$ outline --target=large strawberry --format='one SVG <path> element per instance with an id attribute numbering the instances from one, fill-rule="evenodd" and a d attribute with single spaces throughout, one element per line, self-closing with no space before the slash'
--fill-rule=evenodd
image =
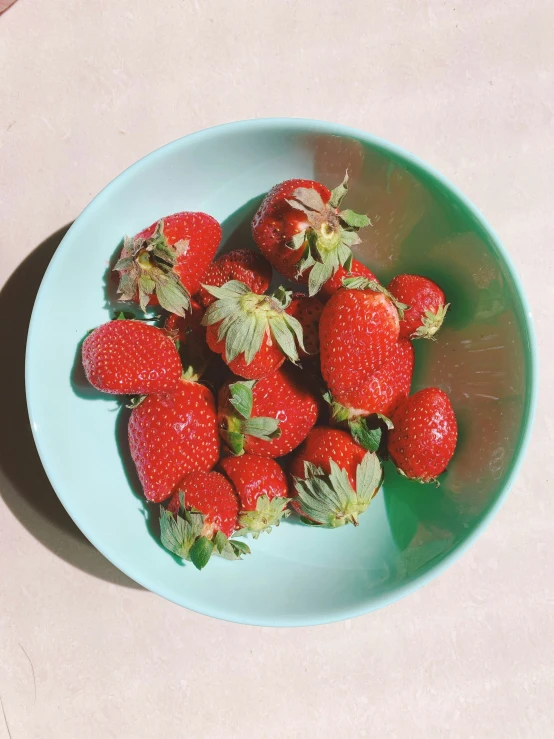
<path id="1" fill-rule="evenodd" d="M 259 295 L 253 292 L 243 283 L 233 280 L 220 287 L 204 285 L 208 292 L 218 299 L 207 308 L 203 321 L 207 327 L 207 342 L 211 350 L 220 354 L 233 372 L 248 379 L 258 379 L 275 371 L 288 357 L 293 363 L 298 361 L 297 343 L 303 349 L 302 327 L 298 321 L 286 312 L 291 300 L 291 293 L 280 288 L 274 295 Z"/>
<path id="2" fill-rule="evenodd" d="M 357 232 L 360 228 L 370 224 L 369 218 L 349 210 L 340 211 L 339 206 L 347 191 L 347 176 L 344 182 L 331 192 L 319 182 L 299 179 L 288 180 L 277 185 L 266 195 L 252 222 L 253 237 L 261 251 L 277 271 L 292 280 L 308 282 L 310 295 L 315 294 L 328 279 L 342 266 L 349 270 L 352 258 L 351 246 L 361 242 Z"/>
<path id="3" fill-rule="evenodd" d="M 302 327 L 305 351 L 300 349 L 299 355 L 305 358 L 319 354 L 319 323 L 324 304 L 316 297 L 310 297 L 301 293 L 293 293 L 291 302 L 286 311 L 298 320 Z"/>
<path id="4" fill-rule="evenodd" d="M 398 341 L 399 335 L 399 311 L 403 306 L 395 301 L 385 289 L 375 283 L 364 278 L 352 278 L 345 280 L 346 289 L 338 290 L 326 304 L 320 319 L 320 355 L 322 375 L 333 395 L 356 387 L 364 382 L 387 361 Z"/>
<path id="5" fill-rule="evenodd" d="M 410 341 L 401 338 L 393 349 L 385 363 L 359 386 L 338 393 L 331 398 L 326 398 L 331 401 L 331 417 L 333 422 L 338 423 L 347 422 L 354 437 L 361 445 L 373 451 L 377 450 L 381 437 L 381 429 L 379 424 L 375 423 L 368 427 L 366 417 L 375 414 L 385 419 L 385 423 L 390 427 L 389 419 L 397 406 L 408 397 L 412 379 L 414 364 L 414 351 Z"/>
<path id="6" fill-rule="evenodd" d="M 138 302 L 144 311 L 148 304 L 159 304 L 169 312 L 184 316 L 190 304 L 190 296 L 197 292 L 220 242 L 222 234 L 220 224 L 212 217 L 204 213 L 190 212 L 180 212 L 159 220 L 132 238 L 126 237 L 120 257 L 114 268 L 120 275 L 118 291 L 120 300 Z"/>
<path id="7" fill-rule="evenodd" d="M 422 482 L 435 482 L 438 475 L 444 472 L 454 453 L 457 440 L 457 427 L 456 418 L 448 396 L 439 388 L 427 388 L 416 393 L 399 406 L 393 414 L 394 428 L 390 431 L 388 441 L 388 450 L 392 459 L 401 473 L 410 478 Z"/>
<path id="8" fill-rule="evenodd" d="M 235 454 L 247 453 L 267 457 L 279 457 L 290 452 L 303 441 L 316 422 L 319 410 L 318 396 L 307 384 L 299 369 L 287 366 L 256 382 L 231 379 L 220 390 L 218 402 L 218 421 L 221 435 L 229 449 Z"/>
<path id="9" fill-rule="evenodd" d="M 443 322 L 449 307 L 443 291 L 437 284 L 425 277 L 409 274 L 400 274 L 389 283 L 388 289 L 395 298 L 408 306 L 400 323 L 400 337 L 413 339 L 420 338 L 433 339 Z"/>
<path id="10" fill-rule="evenodd" d="M 82 363 L 88 380 L 97 389 L 107 393 L 118 394 L 147 394 L 173 391 L 179 386 L 182 370 L 181 362 L 172 339 L 161 329 L 138 320 L 114 320 L 100 326 L 89 334 L 83 343 L 82 350 Z"/>
<path id="11" fill-rule="evenodd" d="M 272 274 L 272 268 L 268 261 L 259 253 L 248 249 L 239 249 L 227 253 L 218 258 L 211 264 L 203 280 L 206 285 L 220 287 L 232 280 L 236 280 L 248 286 L 253 293 L 264 294 L 270 285 Z M 201 285 L 196 296 L 203 306 L 207 307 L 217 299 Z"/>
<path id="12" fill-rule="evenodd" d="M 319 296 L 325 303 L 338 289 L 343 287 L 343 279 L 351 277 L 363 277 L 378 284 L 380 282 L 370 269 L 356 259 L 352 259 L 350 267 L 348 271 L 341 265 L 333 276 L 323 284 Z"/>
<path id="13" fill-rule="evenodd" d="M 179 488 L 169 502 L 167 508 L 160 506 L 160 519 L 161 541 L 168 550 L 179 556 L 190 560 L 200 570 L 207 564 L 213 553 L 229 559 L 240 559 L 242 554 L 250 553 L 247 544 L 229 539 L 239 526 L 238 515 L 239 504 L 234 487 L 225 476 L 217 472 L 198 471 L 185 476 L 178 486 Z"/>
<path id="14" fill-rule="evenodd" d="M 219 438 L 214 397 L 208 388 L 195 382 L 182 380 L 178 389 L 170 394 L 148 396 L 133 409 L 129 422 L 129 446 L 146 498 L 154 502 L 161 502 L 173 493 L 178 482 L 187 474 L 194 471 L 209 471 L 216 463 L 219 457 Z"/>
<path id="15" fill-rule="evenodd" d="M 358 524 L 359 516 L 366 510 L 382 484 L 383 475 L 380 461 L 375 453 L 367 451 L 355 442 L 346 432 L 326 427 L 318 427 L 312 430 L 292 461 L 290 471 L 294 478 L 295 494 L 292 505 L 308 522 L 333 528 L 349 523 Z"/>
<path id="16" fill-rule="evenodd" d="M 236 457 L 228 457 L 221 460 L 219 466 L 229 478 L 235 487 L 240 501 L 239 528 L 246 533 L 251 533 L 256 539 L 262 531 L 270 532 L 272 526 L 278 526 L 283 516 L 288 515 L 287 504 L 289 500 L 287 479 L 279 464 L 272 459 L 249 454 Z"/>

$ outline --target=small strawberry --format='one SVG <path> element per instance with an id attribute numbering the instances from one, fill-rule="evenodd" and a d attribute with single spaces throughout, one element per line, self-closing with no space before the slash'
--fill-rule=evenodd
<path id="1" fill-rule="evenodd" d="M 214 397 L 208 388 L 195 382 L 182 380 L 178 389 L 171 394 L 147 396 L 131 413 L 128 432 L 130 449 L 146 498 L 154 502 L 161 502 L 173 493 L 178 482 L 185 475 L 194 471 L 209 471 L 216 463 L 219 457 L 219 441 Z"/>
<path id="2" fill-rule="evenodd" d="M 299 353 L 301 357 L 307 357 L 315 355 L 319 353 L 319 323 L 324 304 L 316 297 L 310 297 L 301 293 L 293 293 L 291 302 L 286 311 L 298 320 L 302 327 L 304 344 L 306 351 L 300 349 Z"/>
<path id="3" fill-rule="evenodd" d="M 352 259 L 351 246 L 360 242 L 357 230 L 370 224 L 369 218 L 349 210 L 339 211 L 339 206 L 347 191 L 347 176 L 343 183 L 331 192 L 319 182 L 299 179 L 288 180 L 277 185 L 266 195 L 252 222 L 253 237 L 261 251 L 277 271 L 290 279 L 309 283 L 309 295 L 314 295 L 329 278 L 343 265 L 348 271 Z"/>
<path id="4" fill-rule="evenodd" d="M 197 379 L 203 375 L 214 356 L 206 344 L 206 329 L 202 324 L 204 309 L 196 300 L 191 299 L 190 308 L 183 317 L 173 314 L 168 315 L 165 322 L 165 329 L 178 344 L 179 351 L 184 369 L 184 376 L 188 379 Z"/>
<path id="5" fill-rule="evenodd" d="M 414 351 L 410 342 L 402 338 L 393 349 L 385 363 L 360 385 L 354 388 L 337 393 L 331 400 L 331 418 L 336 423 L 347 422 L 354 438 L 363 446 L 373 451 L 377 450 L 381 437 L 380 427 L 368 428 L 365 417 L 375 414 L 383 418 L 390 428 L 389 420 L 397 405 L 408 397 L 412 379 L 414 364 Z"/>
<path id="6" fill-rule="evenodd" d="M 251 291 L 258 294 L 264 294 L 269 287 L 272 276 L 272 268 L 268 261 L 259 253 L 248 249 L 239 249 L 227 253 L 218 258 L 211 264 L 203 281 L 207 285 L 220 287 L 232 280 L 236 280 L 248 286 Z M 206 308 L 217 299 L 201 286 L 196 296 L 200 303 Z"/>
<path id="7" fill-rule="evenodd" d="M 290 471 L 293 476 L 296 494 L 292 503 L 293 507 L 310 523 L 333 528 L 349 523 L 358 524 L 359 516 L 366 510 L 382 484 L 383 474 L 381 465 L 377 455 L 362 448 L 345 431 L 324 427 L 319 427 L 312 430 L 292 461 Z"/>
<path id="8" fill-rule="evenodd" d="M 352 278 L 345 280 L 346 289 L 337 291 L 325 306 L 320 321 L 320 354 L 322 375 L 333 395 L 356 387 L 364 382 L 387 361 L 398 341 L 399 333 L 399 312 L 403 307 L 381 286 L 364 278 Z"/>
<path id="9" fill-rule="evenodd" d="M 248 379 L 258 379 L 276 371 L 288 357 L 293 363 L 298 361 L 297 343 L 303 349 L 302 327 L 298 321 L 286 312 L 292 295 L 281 288 L 272 295 L 257 295 L 241 282 L 231 281 L 220 287 L 204 286 L 217 300 L 207 308 L 203 321 L 207 327 L 207 342 L 211 350 L 220 354 L 233 372 Z"/>
<path id="10" fill-rule="evenodd" d="M 256 382 L 233 379 L 224 384 L 219 393 L 218 421 L 221 435 L 232 453 L 239 454 L 245 452 L 265 457 L 279 457 L 290 452 L 304 440 L 316 422 L 319 410 L 318 398 L 315 392 L 308 388 L 300 371 L 293 367 L 285 367 Z"/>
<path id="11" fill-rule="evenodd" d="M 251 534 L 256 538 L 264 531 L 270 532 L 272 526 L 278 526 L 283 516 L 288 515 L 287 504 L 289 500 L 287 479 L 281 467 L 272 459 L 248 454 L 237 457 L 228 457 L 221 460 L 219 466 L 229 478 L 235 487 L 240 501 L 239 528 Z"/>
<path id="12" fill-rule="evenodd" d="M 121 274 L 118 290 L 120 300 L 138 302 L 144 312 L 148 304 L 160 305 L 169 312 L 183 316 L 190 303 L 190 296 L 197 292 L 221 240 L 221 226 L 215 219 L 205 213 L 181 212 L 161 219 L 132 238 L 125 237 L 121 256 L 113 269 Z"/>
<path id="13" fill-rule="evenodd" d="M 166 332 L 161 329 L 138 320 L 114 320 L 100 326 L 89 334 L 83 343 L 82 350 L 82 363 L 88 380 L 97 389 L 107 393 L 139 395 L 172 391 L 179 386 L 182 370 L 180 358 L 173 342 Z"/>
<path id="14" fill-rule="evenodd" d="M 387 288 L 395 298 L 408 306 L 404 312 L 404 316 L 400 323 L 400 337 L 413 339 L 420 338 L 433 339 L 443 322 L 449 307 L 446 300 L 444 293 L 438 285 L 425 277 L 408 274 L 401 274 L 394 278 Z"/>
<path id="15" fill-rule="evenodd" d="M 229 559 L 240 559 L 242 554 L 251 552 L 245 543 L 229 539 L 238 527 L 238 514 L 239 504 L 234 487 L 225 476 L 217 472 L 198 471 L 185 476 L 179 485 L 179 489 L 169 501 L 167 508 L 160 506 L 160 527 L 162 544 L 171 552 L 190 561 L 200 570 L 207 564 L 213 553 Z"/>
<path id="16" fill-rule="evenodd" d="M 407 477 L 422 482 L 435 482 L 438 475 L 444 472 L 454 453 L 457 440 L 457 427 L 456 418 L 448 396 L 438 388 L 427 388 L 414 394 L 398 407 L 393 415 L 394 428 L 390 431 L 388 441 L 388 451 L 400 472 Z"/>
<path id="17" fill-rule="evenodd" d="M 378 284 L 379 281 L 372 271 L 356 259 L 353 259 L 349 270 L 348 271 L 341 265 L 332 277 L 324 283 L 319 294 L 320 299 L 325 302 L 339 289 L 343 287 L 343 279 L 350 277 L 363 277 Z"/>

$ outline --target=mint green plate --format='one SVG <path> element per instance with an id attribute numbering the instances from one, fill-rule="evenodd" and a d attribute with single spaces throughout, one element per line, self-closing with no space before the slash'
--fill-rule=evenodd
<path id="1" fill-rule="evenodd" d="M 237 622 L 279 626 L 316 624 L 353 617 L 390 603 L 426 583 L 456 559 L 492 519 L 516 477 L 529 437 L 536 393 L 536 353 L 529 308 L 519 279 L 500 241 L 477 209 L 443 176 L 412 155 L 367 133 L 328 123 L 293 119 L 243 121 L 195 133 L 157 150 L 126 170 L 100 193 L 73 224 L 50 263 L 37 297 L 28 337 L 26 379 L 29 414 L 38 451 L 51 482 L 68 513 L 93 544 L 122 571 L 148 589 L 195 611 Z M 110 318 L 110 285 L 105 283 L 108 261 L 125 233 L 132 234 L 166 214 L 185 209 L 206 211 L 222 222 L 226 247 L 249 244 L 249 221 L 264 193 L 276 183 L 291 177 L 314 178 L 334 187 L 348 169 L 352 181 L 348 206 L 370 215 L 372 222 L 356 255 L 386 281 L 397 272 L 414 271 L 439 281 L 453 306 L 437 343 L 419 341 L 414 389 L 437 384 L 450 394 L 459 420 L 460 436 L 457 452 L 439 489 L 407 482 L 387 467 L 385 485 L 357 527 L 318 531 L 291 520 L 252 543 L 252 555 L 239 563 L 214 559 L 203 572 L 177 561 L 157 543 L 156 514 L 141 501 L 125 450 L 125 415 L 117 401 L 86 387 L 79 371 L 78 346 L 88 330 Z"/>

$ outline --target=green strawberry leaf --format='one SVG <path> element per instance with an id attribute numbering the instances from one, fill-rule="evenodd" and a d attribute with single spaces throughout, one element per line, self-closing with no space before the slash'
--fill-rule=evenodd
<path id="1" fill-rule="evenodd" d="M 329 205 L 334 208 L 338 208 L 348 191 L 348 172 L 346 172 L 342 183 L 335 188 L 331 192 L 331 196 L 329 201 Z"/>
<path id="2" fill-rule="evenodd" d="M 199 570 L 203 569 L 208 562 L 212 554 L 215 545 L 205 536 L 200 536 L 195 542 L 191 548 L 189 554 L 190 559 L 194 566 Z"/>
<path id="3" fill-rule="evenodd" d="M 372 452 L 376 452 L 378 449 L 381 442 L 382 434 L 382 430 L 380 427 L 371 429 L 367 426 L 366 420 L 362 418 L 358 418 L 349 422 L 349 429 L 354 440 L 364 448 Z"/>
<path id="4" fill-rule="evenodd" d="M 358 214 L 351 210 L 347 209 L 340 212 L 339 216 L 341 220 L 349 226 L 356 229 L 366 227 L 372 224 L 370 220 L 367 216 L 362 214 Z"/>
<path id="5" fill-rule="evenodd" d="M 252 412 L 253 402 L 253 397 L 252 390 L 255 384 L 255 381 L 241 381 L 233 383 L 229 386 L 230 396 L 229 398 L 230 402 L 240 415 L 246 419 L 250 418 Z"/>

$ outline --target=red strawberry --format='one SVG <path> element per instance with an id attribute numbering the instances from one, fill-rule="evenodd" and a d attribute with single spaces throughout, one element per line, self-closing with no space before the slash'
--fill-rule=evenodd
<path id="1" fill-rule="evenodd" d="M 349 270 L 348 271 L 341 265 L 333 276 L 323 284 L 319 296 L 325 303 L 339 288 L 343 287 L 343 279 L 349 277 L 363 277 L 378 284 L 379 281 L 372 271 L 356 259 L 353 259 Z"/>
<path id="2" fill-rule="evenodd" d="M 160 507 L 160 526 L 162 543 L 170 551 L 177 555 L 190 560 L 198 569 L 202 569 L 208 562 L 212 554 L 218 554 L 228 559 L 239 559 L 241 555 L 250 551 L 246 544 L 228 539 L 238 527 L 238 514 L 239 504 L 234 487 L 225 476 L 217 472 L 198 471 L 185 476 L 179 485 L 179 489 L 170 500 L 167 509 Z"/>
<path id="3" fill-rule="evenodd" d="M 120 272 L 119 292 L 120 300 L 138 302 L 144 311 L 149 304 L 159 304 L 168 311 L 183 316 L 190 303 L 190 296 L 197 292 L 221 240 L 221 227 L 215 219 L 205 213 L 181 212 L 161 219 L 132 238 L 125 237 L 123 249 L 114 269 Z"/>
<path id="4" fill-rule="evenodd" d="M 369 435 L 365 417 L 375 413 L 389 420 L 396 406 L 408 397 L 412 379 L 414 364 L 414 350 L 409 340 L 401 339 L 393 349 L 386 362 L 358 387 L 341 392 L 332 397 L 331 414 L 334 423 L 341 423 L 347 421 L 351 432 L 358 443 L 372 451 L 377 451 L 381 436 L 380 430 Z"/>
<path id="5" fill-rule="evenodd" d="M 404 316 L 400 323 L 400 336 L 406 338 L 423 338 L 432 339 L 440 328 L 442 324 L 449 306 L 446 302 L 445 294 L 438 285 L 425 277 L 408 274 L 402 274 L 394 278 L 387 288 L 395 297 L 399 301 L 409 306 L 404 312 Z"/>
<path id="6" fill-rule="evenodd" d="M 247 532 L 252 533 L 255 539 L 263 531 L 271 532 L 271 526 L 278 526 L 283 516 L 287 516 L 288 486 L 285 474 L 279 465 L 272 459 L 246 454 L 238 457 L 228 457 L 221 460 L 219 465 L 234 485 L 240 501 L 239 527 Z"/>
<path id="7" fill-rule="evenodd" d="M 175 392 L 164 395 L 149 395 L 132 411 L 129 423 L 129 446 L 146 498 L 154 502 L 161 502 L 173 493 L 178 482 L 185 475 L 196 470 L 209 471 L 216 463 L 219 456 L 219 440 L 214 397 L 208 388 L 197 383 L 183 380 Z"/>
<path id="8" fill-rule="evenodd" d="M 290 279 L 308 283 L 310 296 L 315 294 L 328 279 L 342 266 L 348 267 L 352 258 L 350 247 L 361 242 L 357 233 L 359 228 L 369 225 L 369 219 L 350 210 L 339 211 L 339 206 L 347 190 L 347 176 L 344 182 L 332 192 L 319 182 L 299 179 L 288 180 L 277 185 L 266 195 L 252 222 L 253 237 L 261 251 L 277 271 Z"/>
<path id="9" fill-rule="evenodd" d="M 82 362 L 88 380 L 96 388 L 104 392 L 116 394 L 147 394 L 171 391 L 179 386 L 182 370 L 181 362 L 173 342 L 166 332 L 161 329 L 138 320 L 113 320 L 97 328 L 88 335 L 82 345 Z"/>
<path id="10" fill-rule="evenodd" d="M 296 496 L 293 500 L 292 506 L 310 522 L 329 527 L 338 527 L 350 522 L 357 526 L 359 515 L 365 511 L 381 486 L 383 474 L 381 465 L 375 453 L 368 452 L 351 439 L 349 434 L 343 431 L 326 427 L 319 427 L 312 430 L 292 461 L 290 471 L 294 478 Z"/>
<path id="11" fill-rule="evenodd" d="M 259 295 L 250 291 L 246 285 L 237 281 L 231 281 L 220 287 L 205 286 L 209 292 L 218 299 L 207 308 L 203 321 L 207 328 L 207 342 L 211 350 L 220 354 L 233 372 L 249 379 L 257 379 L 272 373 L 288 358 L 294 362 L 298 362 L 298 353 L 296 343 L 303 349 L 302 327 L 297 320 L 286 312 L 292 295 L 281 288 L 273 295 Z"/>
<path id="12" fill-rule="evenodd" d="M 272 268 L 268 261 L 259 253 L 246 249 L 239 249 L 224 254 L 211 264 L 203 281 L 206 285 L 220 287 L 231 280 L 235 280 L 247 285 L 252 292 L 262 294 L 268 289 L 272 276 Z M 201 286 L 196 297 L 206 308 L 217 299 L 202 286 Z"/>
<path id="13" fill-rule="evenodd" d="M 202 324 L 204 313 L 204 308 L 191 298 L 190 309 L 183 317 L 173 314 L 169 314 L 165 322 L 165 329 L 179 344 L 179 351 L 184 369 L 185 377 L 189 379 L 197 379 L 203 375 L 214 356 L 206 344 L 206 329 Z"/>
<path id="14" fill-rule="evenodd" d="M 399 315 L 397 307 L 385 289 L 362 278 L 353 278 L 351 285 L 346 289 L 337 291 L 325 306 L 320 321 L 320 354 L 322 375 L 333 395 L 358 386 L 366 380 L 387 361 L 398 341 L 399 333 Z"/>
<path id="15" fill-rule="evenodd" d="M 427 388 L 416 393 L 399 406 L 393 415 L 394 428 L 390 431 L 388 441 L 388 451 L 401 473 L 410 478 L 422 482 L 433 482 L 446 468 L 454 453 L 457 440 L 457 425 L 455 415 L 448 396 L 438 388 Z"/>
<path id="16" fill-rule="evenodd" d="M 316 297 L 310 297 L 300 293 L 293 293 L 291 302 L 288 308 L 286 309 L 288 313 L 297 319 L 302 326 L 305 351 L 301 349 L 299 353 L 301 357 L 307 357 L 315 355 L 319 353 L 319 323 L 324 304 Z"/>
<path id="17" fill-rule="evenodd" d="M 244 452 L 265 457 L 278 457 L 289 453 L 303 441 L 317 420 L 319 408 L 317 394 L 307 387 L 301 372 L 293 367 L 286 367 L 256 382 L 241 381 L 237 378 L 229 380 L 221 389 L 219 395 L 218 421 L 222 437 L 235 455 Z"/>

